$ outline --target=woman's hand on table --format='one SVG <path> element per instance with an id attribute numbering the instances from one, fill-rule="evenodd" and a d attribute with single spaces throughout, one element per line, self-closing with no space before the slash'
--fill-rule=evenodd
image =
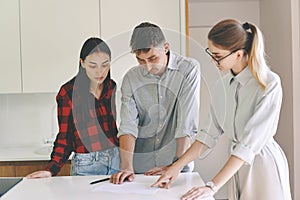
<path id="1" fill-rule="evenodd" d="M 211 188 L 204 186 L 200 186 L 202 187 L 194 187 L 191 189 L 181 197 L 181 200 L 189 200 L 200 199 L 213 196 L 214 194 L 214 193 Z"/>
<path id="2" fill-rule="evenodd" d="M 51 172 L 44 170 L 42 171 L 37 171 L 27 175 L 26 178 L 32 179 L 33 178 L 47 178 L 52 176 Z"/>

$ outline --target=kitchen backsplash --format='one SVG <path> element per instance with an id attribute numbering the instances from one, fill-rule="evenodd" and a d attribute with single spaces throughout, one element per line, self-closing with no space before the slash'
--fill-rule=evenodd
<path id="1" fill-rule="evenodd" d="M 56 114 L 56 103 L 55 98 L 56 94 L 52 93 L 48 93 L 46 94 L 0 94 L 0 144 L 2 147 L 7 146 L 19 146 L 36 145 L 42 144 L 46 139 L 50 139 L 56 136 L 58 129 Z"/>

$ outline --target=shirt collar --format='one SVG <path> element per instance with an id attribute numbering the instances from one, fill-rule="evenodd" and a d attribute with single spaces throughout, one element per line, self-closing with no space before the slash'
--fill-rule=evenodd
<path id="1" fill-rule="evenodd" d="M 230 73 L 229 84 L 230 84 L 234 81 L 235 81 L 239 82 L 243 87 L 252 77 L 252 75 L 248 67 L 248 66 L 244 68 L 240 73 L 235 76 L 233 74 L 231 70 Z"/>
<path id="2" fill-rule="evenodd" d="M 176 61 L 176 57 L 178 57 L 170 51 L 169 52 L 169 58 L 168 62 L 167 69 L 176 70 L 178 70 L 178 66 L 179 67 Z"/>
<path id="3" fill-rule="evenodd" d="M 166 70 L 170 69 L 171 70 L 178 70 L 178 65 L 176 63 L 176 55 L 174 54 L 169 50 L 170 51 L 166 54 L 170 55 L 168 57 L 168 63 L 166 69 Z M 151 75 L 148 71 L 141 67 L 142 69 L 142 74 L 145 76 L 150 74 Z M 155 76 L 154 74 L 153 76 Z"/>
<path id="4" fill-rule="evenodd" d="M 140 65 L 138 66 L 141 68 L 143 76 L 145 76 L 149 74 L 151 74 Z"/>

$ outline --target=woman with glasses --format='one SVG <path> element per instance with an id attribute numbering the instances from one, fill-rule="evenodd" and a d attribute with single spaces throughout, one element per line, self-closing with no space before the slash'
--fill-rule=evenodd
<path id="1" fill-rule="evenodd" d="M 59 132 L 55 140 L 50 162 L 47 167 L 43 170 L 27 175 L 28 178 L 40 178 L 54 176 L 58 173 L 64 164 L 69 158 L 72 152 L 75 152 L 72 162 L 71 175 L 101 175 L 112 174 L 118 171 L 119 167 L 119 157 L 117 131 L 115 116 L 115 97 L 116 85 L 110 76 L 110 69 L 111 51 L 107 44 L 99 38 L 89 38 L 83 45 L 80 53 L 79 70 L 78 74 L 73 78 L 62 86 L 56 97 L 59 127 Z"/>
<path id="2" fill-rule="evenodd" d="M 228 73 L 218 81 L 213 92 L 209 118 L 207 125 L 203 125 L 197 136 L 196 140 L 186 153 L 166 171 L 152 186 L 169 188 L 174 181 L 183 166 L 195 159 L 207 150 L 214 146 L 221 135 L 226 135 L 230 142 L 230 155 L 227 162 L 215 177 L 204 186 L 196 186 L 183 195 L 181 199 L 195 199 L 214 195 L 226 182 L 230 180 L 229 189 L 230 187 L 229 200 L 248 200 L 252 199 L 261 200 L 291 200 L 288 164 L 284 153 L 273 137 L 276 133 L 282 100 L 282 90 L 279 76 L 270 70 L 266 63 L 264 55 L 264 46 L 262 32 L 253 24 L 247 23 L 241 24 L 235 20 L 228 19 L 217 23 L 210 31 L 208 35 L 208 47 L 206 51 L 221 71 L 228 71 Z"/>

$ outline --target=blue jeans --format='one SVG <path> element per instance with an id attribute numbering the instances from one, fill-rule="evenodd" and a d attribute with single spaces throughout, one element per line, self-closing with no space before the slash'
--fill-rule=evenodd
<path id="1" fill-rule="evenodd" d="M 115 173 L 119 171 L 119 166 L 120 162 L 119 151 L 118 146 L 113 148 L 102 151 L 93 152 L 87 153 L 75 153 L 75 154 L 71 162 L 71 175 L 79 175 L 83 176 L 88 175 L 110 175 Z"/>

